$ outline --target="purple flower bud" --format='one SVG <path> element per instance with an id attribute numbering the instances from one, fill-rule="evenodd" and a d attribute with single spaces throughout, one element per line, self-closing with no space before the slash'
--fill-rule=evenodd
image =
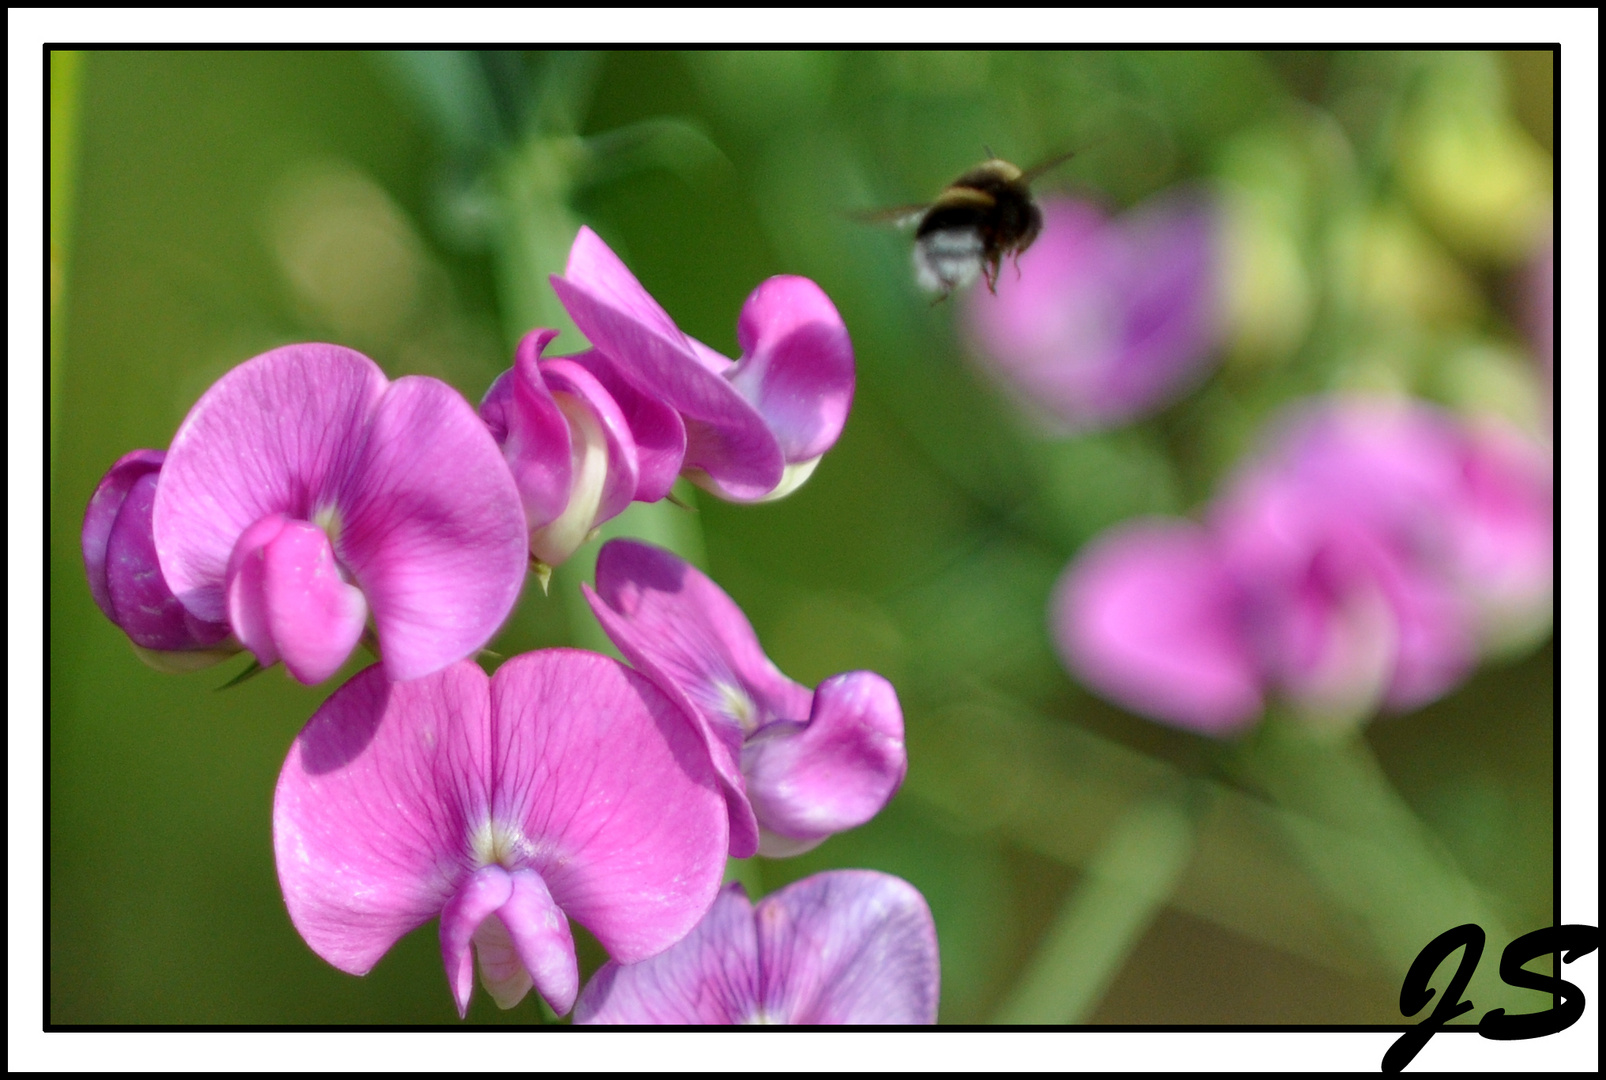
<path id="1" fill-rule="evenodd" d="M 584 588 L 593 610 L 611 640 L 631 662 L 696 719 L 724 785 L 730 816 L 731 854 L 740 859 L 758 853 L 774 857 L 806 852 L 831 834 L 861 825 L 881 810 L 900 786 L 907 767 L 901 709 L 894 689 L 884 678 L 867 670 L 832 676 L 811 693 L 779 672 L 764 653 L 748 620 L 730 597 L 698 570 L 666 551 L 635 541 L 611 540 L 598 553 L 596 591 Z"/>
<path id="2" fill-rule="evenodd" d="M 479 650 L 499 628 L 516 599 L 527 568 L 527 537 L 518 490 L 488 430 L 461 395 L 437 380 L 413 376 L 390 382 L 370 359 L 333 345 L 292 345 L 263 354 L 225 374 L 194 406 L 176 434 L 157 485 L 151 525 L 162 573 L 185 610 L 202 621 L 228 624 L 264 666 L 282 659 L 293 676 L 306 683 L 320 682 L 344 663 L 371 614 L 388 674 L 397 680 L 424 676 Z"/>
<path id="3" fill-rule="evenodd" d="M 518 1003 L 533 985 L 559 1014 L 569 1010 L 580 984 L 569 919 L 577 919 L 622 963 L 642 962 L 682 938 L 700 919 L 717 893 L 728 841 L 719 785 L 694 727 L 650 682 L 610 658 L 561 648 L 512 658 L 490 678 L 467 660 L 411 682 L 391 683 L 377 664 L 356 675 L 328 699 L 298 736 L 280 774 L 273 807 L 275 863 L 291 920 L 313 951 L 346 973 L 364 975 L 402 935 L 438 915 L 443 961 L 460 1017 L 468 1011 L 475 953 L 485 987 L 504 1009 Z"/>
<path id="4" fill-rule="evenodd" d="M 1213 204 L 1197 193 L 1171 194 L 1112 222 L 1092 203 L 1062 199 L 1045 200 L 1043 233 L 1019 260 L 1019 273 L 1000 275 L 996 295 L 977 289 L 965 301 L 967 336 L 986 370 L 999 378 L 1025 409 L 1059 430 L 1088 430 L 1116 426 L 1157 410 L 1197 384 L 1216 363 L 1222 320 L 1217 273 L 1218 215 Z"/>
<path id="5" fill-rule="evenodd" d="M 683 940 L 651 960 L 630 965 L 610 960 L 588 984 L 575 1007 L 575 1024 L 803 1024 L 934 1024 L 939 996 L 939 958 L 934 922 L 922 895 L 902 879 L 867 870 L 836 870 L 803 879 L 752 905 L 739 883 L 723 890 L 706 916 Z"/>
<path id="6" fill-rule="evenodd" d="M 763 282 L 746 300 L 737 326 L 742 358 L 734 362 L 683 333 L 610 249 L 588 227 L 579 230 L 564 275 L 551 278 L 562 305 L 596 348 L 590 366 L 604 384 L 626 383 L 641 396 L 671 407 L 685 423 L 685 475 L 719 497 L 742 503 L 777 498 L 800 486 L 840 434 L 850 409 L 854 387 L 854 358 L 846 328 L 831 302 L 813 281 L 781 275 Z"/>
<path id="7" fill-rule="evenodd" d="M 87 508 L 82 530 L 82 548 L 91 594 L 106 617 L 126 633 L 148 663 L 163 670 L 190 670 L 216 663 L 238 651 L 238 645 L 228 641 L 228 625 L 203 621 L 190 614 L 173 594 L 161 572 L 152 532 L 152 510 L 164 452 L 138 449 L 122 457 L 101 480 Z"/>

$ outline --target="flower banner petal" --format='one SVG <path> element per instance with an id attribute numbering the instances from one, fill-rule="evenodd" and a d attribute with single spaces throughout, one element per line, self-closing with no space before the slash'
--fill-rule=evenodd
<path id="1" fill-rule="evenodd" d="M 721 890 L 705 918 L 680 941 L 657 956 L 628 966 L 610 960 L 588 983 L 575 1006 L 574 1023 L 592 1025 L 638 1024 L 645 1025 L 725 1025 L 757 1022 L 759 994 L 759 956 L 752 905 L 738 882 Z"/>
<path id="2" fill-rule="evenodd" d="M 332 527 L 336 551 L 368 599 L 383 648 L 383 661 L 391 678 L 402 680 L 427 675 L 482 648 L 503 624 L 517 598 L 528 567 L 525 516 L 514 481 L 488 429 L 462 397 L 439 380 L 413 376 L 396 380 L 375 407 L 368 439 L 334 504 L 349 516 Z"/>
<path id="3" fill-rule="evenodd" d="M 687 434 L 686 467 L 706 474 L 720 491 L 742 500 L 761 498 L 779 484 L 785 463 L 781 447 L 760 413 L 724 378 L 707 369 L 685 336 L 599 238 L 584 227 L 573 245 L 565 275 L 550 280 L 566 311 L 594 346 L 612 358 L 620 375 L 642 393 L 664 402 L 683 416 Z"/>
<path id="4" fill-rule="evenodd" d="M 926 902 L 913 885 L 890 875 L 868 870 L 838 870 L 813 875 L 763 899 L 756 910 L 762 978 L 760 998 L 764 1015 L 773 1022 L 795 1024 L 935 1024 L 939 995 L 939 962 L 935 925 Z"/>
<path id="5" fill-rule="evenodd" d="M 556 648 L 520 656 L 503 663 L 491 685 L 491 706 L 495 729 L 493 822 L 516 839 L 522 864 L 540 875 L 555 903 L 590 930 L 617 960 L 633 963 L 664 949 L 693 927 L 718 890 L 728 844 L 727 814 L 716 776 L 695 724 L 646 679 L 606 656 Z"/>
<path id="6" fill-rule="evenodd" d="M 274 859 L 291 920 L 312 949 L 335 967 L 352 974 L 365 974 L 397 939 L 440 912 L 475 866 L 468 839 L 489 811 L 489 680 L 477 666 L 462 661 L 427 679 L 398 683 L 388 681 L 380 664 L 368 667 L 333 692 L 297 737 L 279 777 L 273 804 Z"/>
<path id="7" fill-rule="evenodd" d="M 153 513 L 153 531 L 165 578 L 176 596 L 196 616 L 212 623 L 225 621 L 224 576 L 237 539 L 249 526 L 275 512 L 306 521 L 333 496 L 332 486 L 345 476 L 368 439 L 368 418 L 388 386 L 385 376 L 371 360 L 352 350 L 333 345 L 309 344 L 284 346 L 244 362 L 217 381 L 192 408 L 176 434 L 164 462 Z"/>

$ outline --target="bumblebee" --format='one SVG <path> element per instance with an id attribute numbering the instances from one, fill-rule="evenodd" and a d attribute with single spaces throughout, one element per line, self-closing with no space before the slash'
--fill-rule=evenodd
<path id="1" fill-rule="evenodd" d="M 995 292 L 1000 265 L 1006 256 L 1017 258 L 1030 247 L 1042 228 L 1043 218 L 1029 187 L 1034 179 L 1070 159 L 1074 153 L 1063 153 L 1027 170 L 994 156 L 961 174 L 929 204 L 897 208 L 872 214 L 869 218 L 905 226 L 916 224 L 913 258 L 917 282 L 922 288 L 938 294 L 933 303 L 941 302 L 954 290 L 972 284 L 978 276 L 984 276 L 990 292 Z"/>

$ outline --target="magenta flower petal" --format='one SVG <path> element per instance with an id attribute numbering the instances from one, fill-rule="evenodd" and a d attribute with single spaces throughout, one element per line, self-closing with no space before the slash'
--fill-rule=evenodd
<path id="1" fill-rule="evenodd" d="M 726 812 L 702 739 L 687 717 L 647 680 L 607 657 L 571 650 L 552 650 L 520 656 L 502 665 L 492 686 L 492 709 L 496 718 L 498 783 L 492 817 L 517 828 L 525 838 L 545 838 L 526 857 L 563 910 L 586 926 L 616 959 L 630 963 L 660 951 L 689 931 L 711 902 L 723 871 L 728 839 Z"/>
<path id="2" fill-rule="evenodd" d="M 1251 593 L 1260 651 L 1268 672 L 1291 697 L 1328 709 L 1336 697 L 1363 706 L 1362 690 L 1375 685 L 1374 698 L 1396 710 L 1416 707 L 1441 695 L 1468 673 L 1476 659 L 1475 592 L 1456 581 L 1456 554 L 1476 531 L 1468 481 L 1467 436 L 1457 420 L 1428 406 L 1386 400 L 1338 399 L 1292 409 L 1262 452 L 1227 489 L 1214 514 L 1214 527 L 1236 575 Z"/>
<path id="3" fill-rule="evenodd" d="M 541 877 L 531 870 L 518 870 L 512 876 L 513 892 L 498 913 L 497 925 L 503 926 L 512 944 L 519 968 L 558 1014 L 568 1013 L 579 991 L 579 970 L 568 918 L 555 902 Z M 497 1000 L 503 1007 L 510 1007 L 524 994 L 522 989 L 511 1001 Z"/>
<path id="4" fill-rule="evenodd" d="M 528 527 L 535 530 L 557 518 L 568 504 L 574 477 L 569 424 L 546 385 L 539 364 L 540 353 L 557 334 L 555 330 L 533 330 L 522 339 L 516 351 L 515 365 L 493 382 L 478 410 L 508 462 L 525 509 Z"/>
<path id="5" fill-rule="evenodd" d="M 631 437 L 636 447 L 639 471 L 638 484 L 634 497 L 637 501 L 656 502 L 668 494 L 684 463 L 687 439 L 685 425 L 678 413 L 668 405 L 638 390 L 620 375 L 614 362 L 598 350 L 592 349 L 568 359 L 589 371 L 616 402 L 628 425 Z"/>
<path id="6" fill-rule="evenodd" d="M 728 375 L 730 383 L 757 409 L 779 441 L 788 465 L 817 458 L 834 445 L 842 430 L 850 409 L 855 385 L 854 356 L 847 329 L 833 304 L 816 283 L 798 276 L 776 276 L 762 283 L 746 300 L 738 322 L 738 342 L 743 355 Z"/>
<path id="7" fill-rule="evenodd" d="M 1262 706 L 1259 671 L 1241 620 L 1242 600 L 1210 538 L 1199 527 L 1183 522 L 1151 521 L 1127 525 L 1094 542 L 1078 556 L 1056 587 L 1050 606 L 1054 637 L 1069 668 L 1095 690 L 1140 713 L 1208 734 L 1223 734 L 1243 727 L 1259 717 Z"/>
<path id="8" fill-rule="evenodd" d="M 334 498 L 345 519 L 335 538 L 335 549 L 367 597 L 379 636 L 387 673 L 397 680 L 420 677 L 477 651 L 496 633 L 516 602 L 527 566 L 527 543 L 518 493 L 488 430 L 460 395 L 438 380 L 413 376 L 397 380 L 374 409 L 362 452 Z"/>
<path id="9" fill-rule="evenodd" d="M 231 624 L 241 628 L 241 639 L 264 667 L 283 659 L 290 673 L 305 684 L 316 684 L 336 672 L 360 639 L 368 610 L 362 592 L 343 581 L 327 536 L 316 526 L 274 514 L 246 531 L 231 562 L 228 585 Z"/>
<path id="10" fill-rule="evenodd" d="M 777 722 L 755 733 L 742 749 L 742 768 L 755 814 L 767 832 L 794 841 L 816 842 L 832 834 L 862 825 L 882 810 L 900 786 L 907 768 L 901 708 L 892 685 L 874 672 L 855 672 L 834 676 L 821 683 L 815 693 L 808 723 Z M 795 845 L 786 845 L 787 855 L 801 850 Z"/>
<path id="11" fill-rule="evenodd" d="M 647 962 L 631 965 L 608 962 L 585 988 L 575 1008 L 576 1024 L 930 1024 L 936 1021 L 940 979 L 936 931 L 930 912 L 919 892 L 898 878 L 872 871 L 840 870 L 813 875 L 766 898 L 753 908 L 739 885 L 728 886 L 700 925 L 680 943 Z"/>
<path id="12" fill-rule="evenodd" d="M 1451 533 L 1451 571 L 1457 585 L 1470 597 L 1489 636 L 1498 638 L 1501 625 L 1526 622 L 1549 608 L 1554 580 L 1554 464 L 1547 450 L 1511 429 L 1490 422 L 1471 430 L 1463 444 L 1455 526 Z"/>
<path id="13" fill-rule="evenodd" d="M 867 870 L 837 870 L 813 875 L 763 899 L 756 910 L 763 975 L 762 1009 L 771 1022 L 798 1024 L 934 1024 L 939 998 L 939 962 L 935 924 L 920 892 L 898 877 Z"/>
<path id="14" fill-rule="evenodd" d="M 731 1025 L 753 1022 L 759 1000 L 759 972 L 758 937 L 751 904 L 739 882 L 723 888 L 706 915 L 682 940 L 654 958 L 630 966 L 611 961 L 598 970 L 575 1004 L 574 1024 Z"/>
<path id="15" fill-rule="evenodd" d="M 584 335 L 611 360 L 620 376 L 643 394 L 666 403 L 682 416 L 688 437 L 684 466 L 721 496 L 747 502 L 765 497 L 781 483 L 786 463 L 780 444 L 761 413 L 715 368 L 720 362 L 728 372 L 732 364 L 685 336 L 595 233 L 582 227 L 571 250 L 565 274 L 550 280 L 562 303 Z"/>
<path id="16" fill-rule="evenodd" d="M 274 798 L 274 846 L 279 879 L 292 922 L 313 951 L 340 970 L 365 975 L 397 939 L 439 913 L 477 870 L 471 838 L 488 816 L 490 797 L 489 679 L 466 661 L 422 680 L 392 683 L 377 664 L 355 675 L 326 700 L 294 742 L 279 779 Z"/>
<path id="17" fill-rule="evenodd" d="M 443 960 L 458 1009 L 465 1012 L 472 985 L 471 948 L 479 953 L 483 981 L 504 1006 L 520 998 L 531 983 L 561 1012 L 573 1001 L 579 978 L 567 918 L 579 918 L 616 957 L 640 960 L 669 946 L 693 927 L 717 892 L 728 842 L 723 801 L 698 736 L 683 714 L 646 680 L 608 658 L 568 649 L 512 658 L 490 679 L 468 661 L 409 682 L 390 682 L 376 664 L 336 690 L 299 736 L 280 776 L 274 804 L 275 857 L 291 919 L 315 952 L 348 973 L 365 974 L 398 937 L 439 912 Z"/>

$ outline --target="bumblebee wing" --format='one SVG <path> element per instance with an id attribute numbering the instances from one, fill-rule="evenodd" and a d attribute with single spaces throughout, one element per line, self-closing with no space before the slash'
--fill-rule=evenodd
<path id="1" fill-rule="evenodd" d="M 1055 155 L 1022 172 L 1022 181 L 1028 184 L 1074 157 L 1080 151 L 1070 150 Z"/>
<path id="2" fill-rule="evenodd" d="M 930 204 L 921 204 L 870 210 L 849 212 L 849 216 L 860 223 L 904 229 L 917 225 L 930 208 Z"/>

